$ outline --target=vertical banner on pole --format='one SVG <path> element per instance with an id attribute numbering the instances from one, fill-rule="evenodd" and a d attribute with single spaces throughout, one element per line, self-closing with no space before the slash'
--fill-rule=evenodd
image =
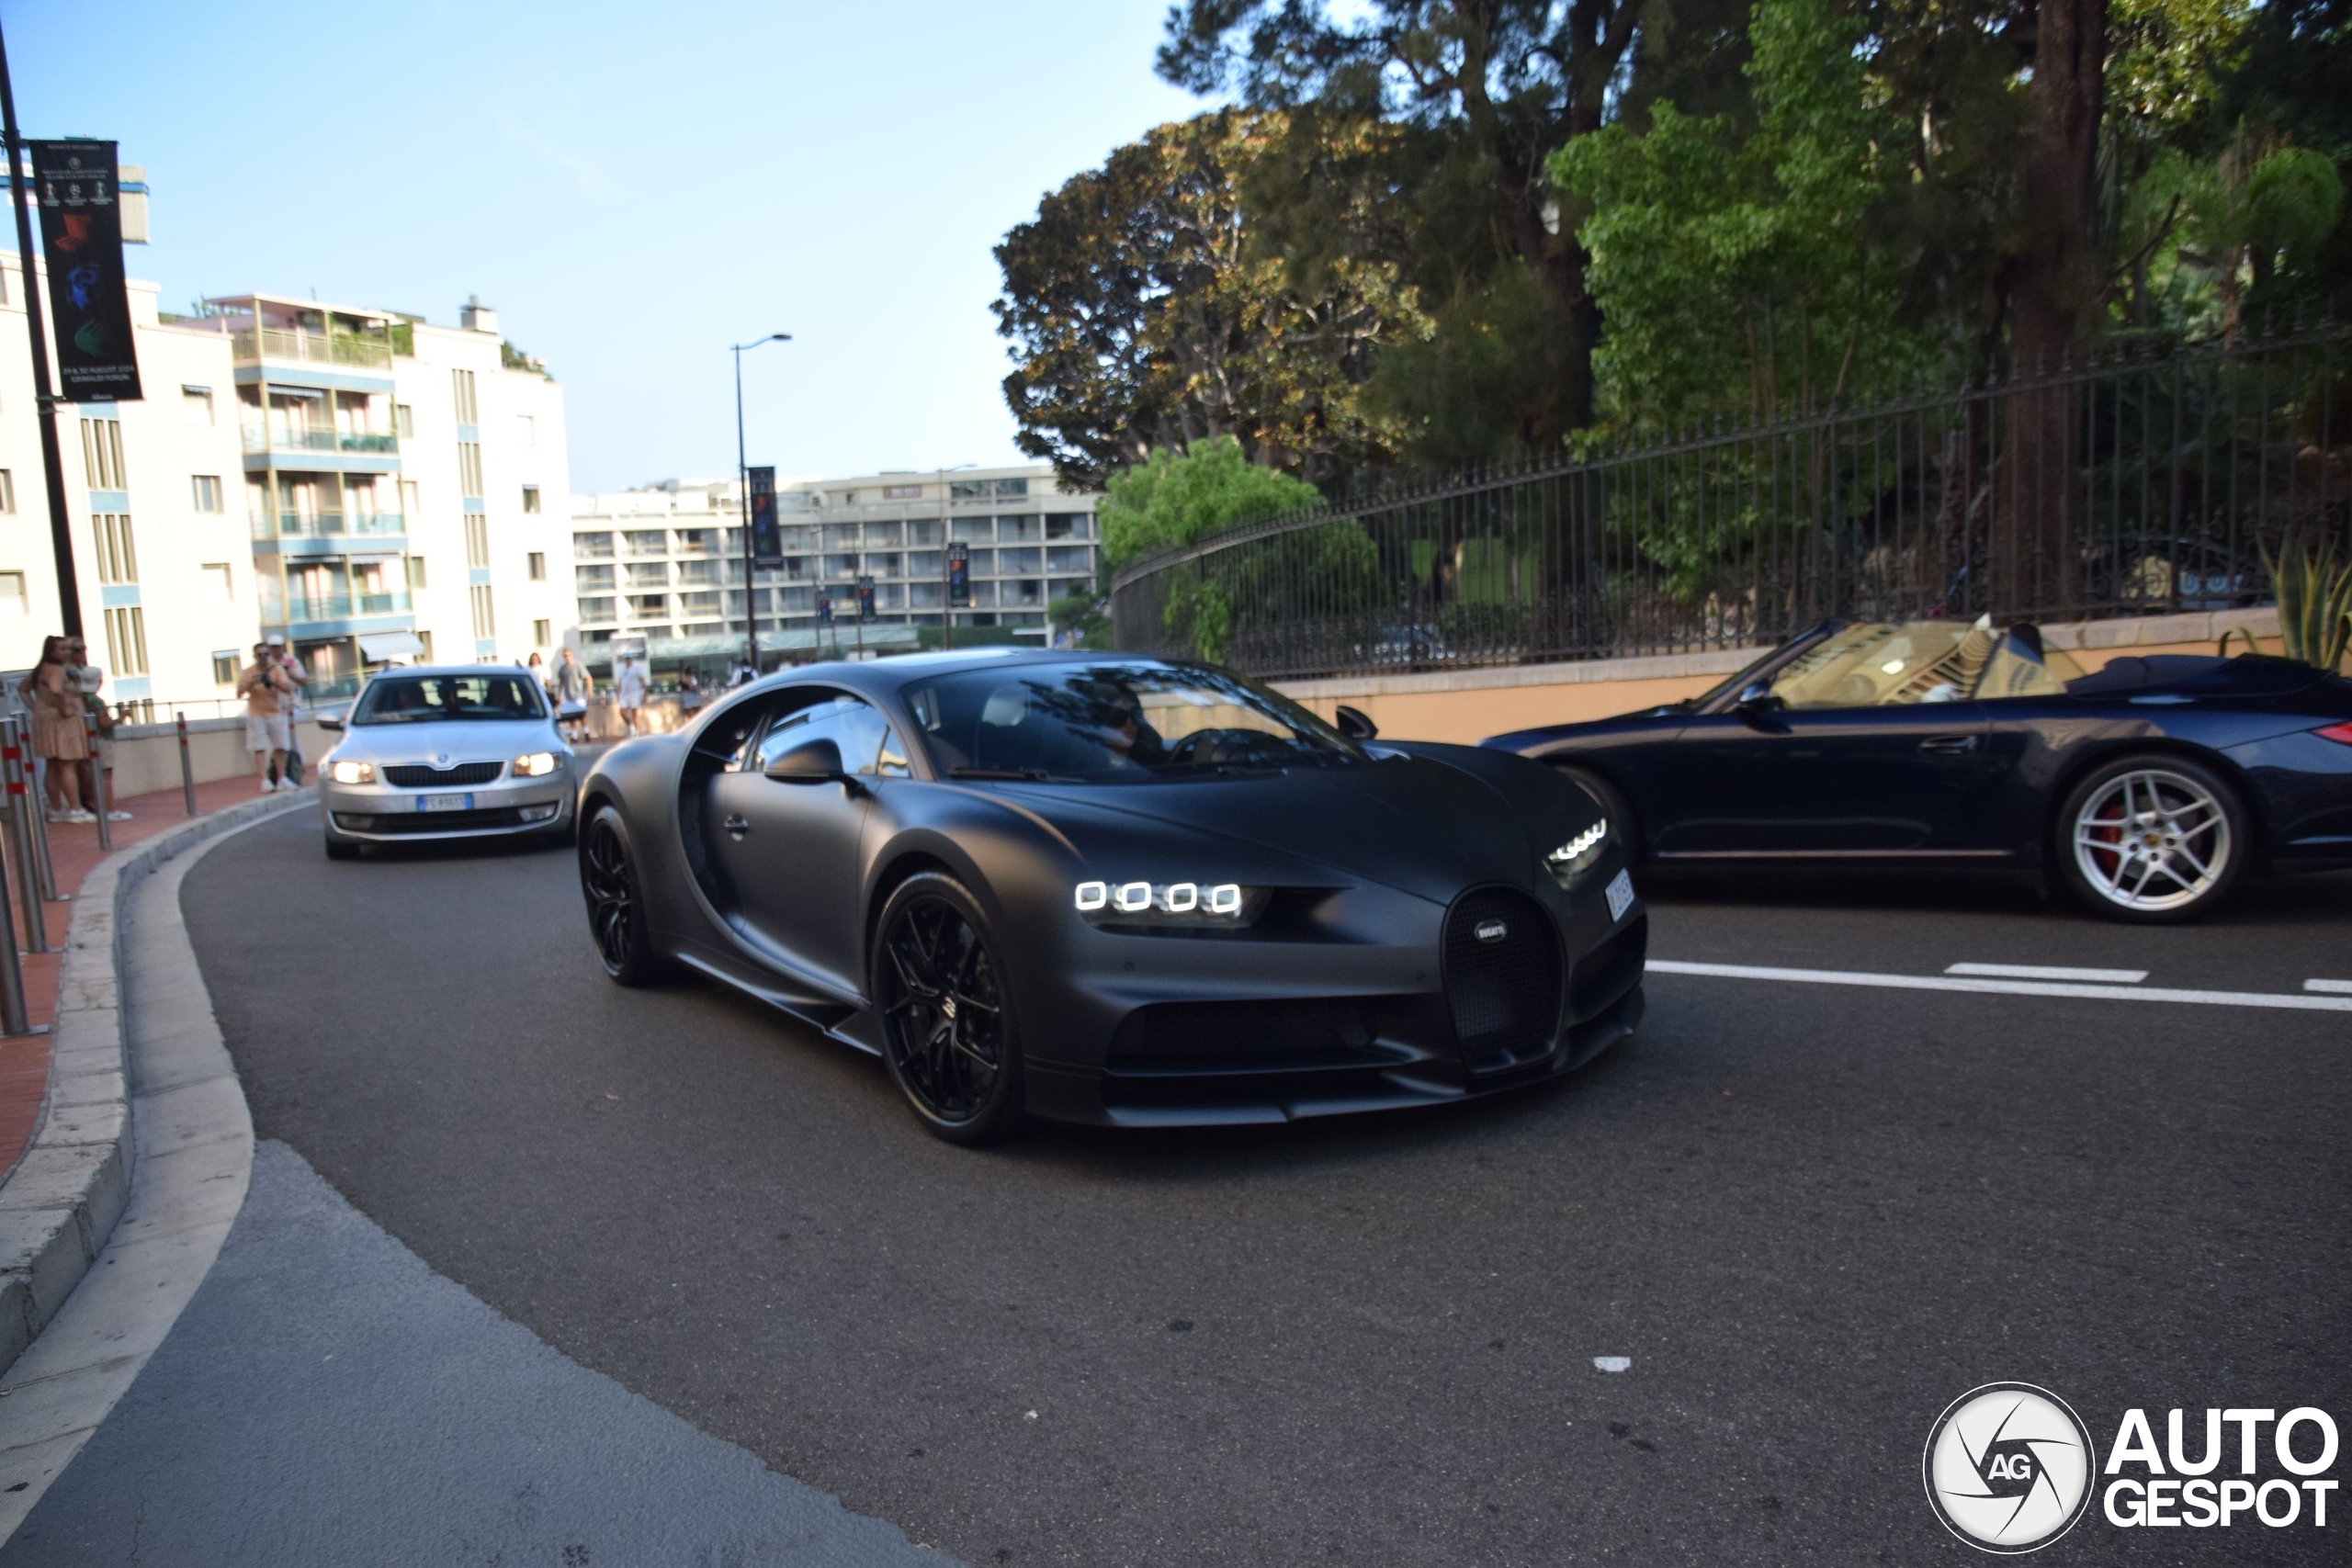
<path id="1" fill-rule="evenodd" d="M 946 549 L 947 597 L 950 604 L 956 607 L 969 606 L 971 600 L 967 547 L 961 542 L 950 544 Z"/>
<path id="2" fill-rule="evenodd" d="M 874 578 L 869 575 L 862 575 L 856 579 L 855 588 L 857 606 L 857 618 L 861 624 L 873 624 L 876 619 L 876 590 Z"/>
<path id="3" fill-rule="evenodd" d="M 831 626 L 832 618 L 832 598 L 829 590 L 820 587 L 815 597 L 815 608 L 819 626 Z"/>
<path id="4" fill-rule="evenodd" d="M 96 141 L 31 141 L 32 187 L 39 211 L 62 398 L 67 401 L 141 400 L 141 396 L 122 253 L 121 215 L 115 142 Z"/>
<path id="5" fill-rule="evenodd" d="M 785 561 L 776 512 L 775 482 L 775 469 L 772 467 L 753 467 L 747 469 L 749 491 L 747 521 L 751 533 L 751 551 L 754 570 L 781 568 Z"/>

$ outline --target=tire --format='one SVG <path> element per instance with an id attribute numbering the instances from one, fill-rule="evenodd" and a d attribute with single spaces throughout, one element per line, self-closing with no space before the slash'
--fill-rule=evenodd
<path id="1" fill-rule="evenodd" d="M 660 977 L 664 967 L 655 952 L 632 847 L 617 810 L 608 805 L 596 811 L 580 842 L 579 860 L 582 895 L 587 907 L 591 933 L 607 977 L 625 987 L 650 985 Z"/>
<path id="2" fill-rule="evenodd" d="M 936 1136 L 955 1144 L 975 1145 L 997 1140 L 1017 1129 L 1025 1119 L 1024 1062 L 998 942 L 982 910 L 961 883 L 942 872 L 922 872 L 894 890 L 876 922 L 869 984 L 882 1032 L 884 1059 L 893 1083 L 917 1121 Z"/>
<path id="3" fill-rule="evenodd" d="M 338 840 L 331 836 L 323 836 L 323 845 L 326 857 L 332 861 L 352 861 L 359 857 L 361 846 L 356 843 Z"/>
<path id="4" fill-rule="evenodd" d="M 2255 849 L 2251 822 L 2235 789 L 2215 768 L 2177 755 L 2143 753 L 2117 759 L 2095 768 L 2070 791 L 2055 820 L 2052 850 L 2060 878 L 2086 907 L 2108 918 L 2132 923 L 2175 923 L 2200 918 L 2227 899 Z"/>
<path id="5" fill-rule="evenodd" d="M 1646 858 L 1641 822 L 1629 799 L 1610 781 L 1597 773 L 1571 764 L 1555 764 L 1558 772 L 1589 795 L 1600 807 L 1623 850 L 1627 869 L 1638 870 Z"/>

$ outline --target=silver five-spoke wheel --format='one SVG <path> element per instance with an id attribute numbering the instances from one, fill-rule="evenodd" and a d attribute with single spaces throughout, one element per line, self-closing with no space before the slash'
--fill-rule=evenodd
<path id="1" fill-rule="evenodd" d="M 2119 912 L 2143 917 L 2181 913 L 2218 894 L 2235 871 L 2239 848 L 2230 808 L 2215 787 L 2184 768 L 2143 764 L 2099 778 L 2077 795 L 2070 827 L 2072 858 L 2082 886 Z"/>

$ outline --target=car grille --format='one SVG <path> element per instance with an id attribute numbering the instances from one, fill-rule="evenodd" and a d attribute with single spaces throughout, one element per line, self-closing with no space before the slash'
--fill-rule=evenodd
<path id="1" fill-rule="evenodd" d="M 465 811 L 381 814 L 334 813 L 335 825 L 346 831 L 383 835 L 434 834 L 504 829 L 526 825 L 523 808 L 503 807 Z M 552 823 L 552 817 L 543 819 Z"/>
<path id="2" fill-rule="evenodd" d="M 405 788 L 454 787 L 487 784 L 498 778 L 506 765 L 502 761 L 462 762 L 446 770 L 417 764 L 386 766 L 379 770 L 384 780 L 394 786 Z"/>
<path id="3" fill-rule="evenodd" d="M 1530 897 L 1508 889 L 1486 887 L 1462 896 L 1448 917 L 1443 940 L 1443 969 L 1447 998 L 1457 1039 L 1472 1066 L 1483 1066 L 1498 1055 L 1505 1063 L 1549 1049 L 1559 1021 L 1562 976 L 1557 938 L 1552 919 Z M 1501 936 L 1482 941 L 1478 931 L 1498 923 Z"/>
<path id="4" fill-rule="evenodd" d="M 1165 1002 L 1139 1007 L 1122 1022 L 1110 1049 L 1114 1068 L 1241 1066 L 1375 1058 L 1366 1055 L 1382 1029 L 1377 999 L 1337 997 L 1242 1001 Z"/>

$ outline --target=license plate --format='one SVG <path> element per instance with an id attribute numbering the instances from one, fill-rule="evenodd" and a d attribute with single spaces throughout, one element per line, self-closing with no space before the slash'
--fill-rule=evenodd
<path id="1" fill-rule="evenodd" d="M 421 812 L 443 812 L 469 810 L 473 808 L 474 797 L 469 794 L 429 795 L 417 797 L 416 809 Z"/>
<path id="2" fill-rule="evenodd" d="M 1622 919 L 1634 900 L 1634 893 L 1629 872 L 1622 869 L 1607 886 L 1605 895 L 1612 922 Z"/>

